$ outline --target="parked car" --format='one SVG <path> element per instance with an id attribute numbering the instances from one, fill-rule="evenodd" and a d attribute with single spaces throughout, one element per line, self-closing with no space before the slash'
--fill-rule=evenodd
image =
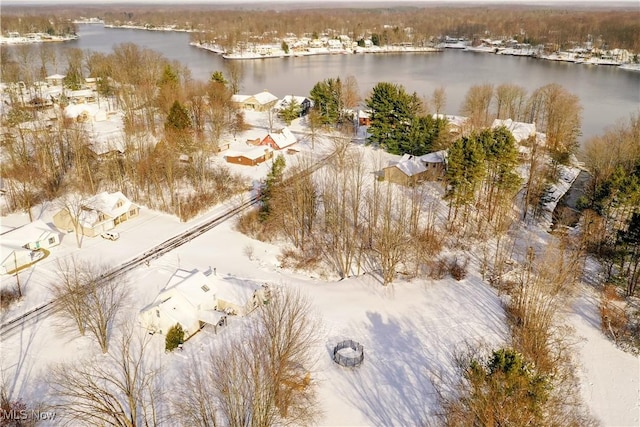
<path id="1" fill-rule="evenodd" d="M 108 231 L 101 234 L 101 236 L 102 238 L 114 241 L 119 239 L 120 236 L 118 232 L 110 231 Z"/>

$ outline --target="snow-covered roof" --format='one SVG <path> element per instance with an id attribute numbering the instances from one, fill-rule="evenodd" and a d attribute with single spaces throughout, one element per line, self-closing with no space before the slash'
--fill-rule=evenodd
<path id="1" fill-rule="evenodd" d="M 248 282 L 240 281 L 218 280 L 215 283 L 215 289 L 216 299 L 242 306 L 246 304 L 253 296 L 255 292 L 260 288 Z"/>
<path id="2" fill-rule="evenodd" d="M 405 175 L 409 176 L 413 176 L 426 171 L 427 170 L 424 164 L 420 161 L 418 157 L 408 154 L 404 154 L 402 157 L 394 166 L 401 170 Z"/>
<path id="3" fill-rule="evenodd" d="M 362 118 L 370 118 L 370 111 L 368 110 L 361 110 L 359 109 L 357 114 L 359 119 Z"/>
<path id="4" fill-rule="evenodd" d="M 259 146 L 246 151 L 239 151 L 231 150 L 226 153 L 225 157 L 237 157 L 241 156 L 252 160 L 256 160 L 272 150 L 270 147 Z"/>
<path id="5" fill-rule="evenodd" d="M 119 191 L 114 193 L 102 192 L 88 199 L 83 202 L 83 207 L 87 209 L 102 213 L 112 218 L 116 218 L 130 210 L 130 209 L 133 204 L 124 194 Z"/>
<path id="6" fill-rule="evenodd" d="M 263 91 L 254 95 L 253 96 L 253 97 L 256 101 L 262 105 L 264 105 L 274 101 L 277 101 L 278 99 L 276 96 L 267 91 Z"/>
<path id="7" fill-rule="evenodd" d="M 214 300 L 215 291 L 214 285 L 210 278 L 198 271 L 189 271 L 182 269 L 178 269 L 169 280 L 165 290 L 171 289 L 173 294 L 180 294 L 191 306 L 196 307 L 206 299 Z M 162 302 L 163 296 L 167 294 L 163 291 L 158 297 L 157 302 Z"/>
<path id="8" fill-rule="evenodd" d="M 467 122 L 468 118 L 464 116 L 449 115 L 441 114 L 433 114 L 433 118 L 436 118 L 445 119 L 452 125 L 459 127 L 461 127 Z"/>
<path id="9" fill-rule="evenodd" d="M 429 153 L 424 155 L 420 157 L 420 160 L 426 164 L 427 163 L 444 163 L 446 160 L 447 155 L 447 151 L 445 150 L 440 150 L 440 151 Z"/>
<path id="10" fill-rule="evenodd" d="M 511 132 L 517 142 L 523 141 L 536 134 L 536 127 L 534 123 L 517 122 L 510 119 L 503 120 L 499 119 L 495 119 L 491 127 L 496 128 L 504 126 Z"/>
<path id="11" fill-rule="evenodd" d="M 30 243 L 38 242 L 46 239 L 53 234 L 59 234 L 53 228 L 43 221 L 39 219 L 25 225 L 4 233 L 1 235 L 2 251 L 4 253 L 6 247 L 14 250 Z"/>
<path id="12" fill-rule="evenodd" d="M 232 102 L 241 103 L 251 97 L 252 96 L 248 95 L 234 94 L 233 96 L 232 94 L 231 100 Z"/>
<path id="13" fill-rule="evenodd" d="M 94 92 L 90 89 L 82 89 L 78 90 L 68 91 L 68 96 L 69 98 L 73 98 L 90 97 L 94 95 Z"/>
<path id="14" fill-rule="evenodd" d="M 59 74 L 54 74 L 49 76 L 48 76 L 44 79 L 49 80 L 58 80 L 63 79 L 67 76 Z"/>
<path id="15" fill-rule="evenodd" d="M 297 139 L 286 126 L 279 132 L 273 132 L 267 135 L 270 136 L 280 149 L 285 148 L 296 143 Z"/>
<path id="16" fill-rule="evenodd" d="M 92 104 L 69 104 L 64 108 L 63 115 L 67 118 L 74 119 L 83 114 L 87 114 L 88 116 L 93 117 L 100 112 L 99 106 Z"/>
<path id="17" fill-rule="evenodd" d="M 283 98 L 277 102 L 274 108 L 279 109 L 283 109 L 287 107 L 294 101 L 296 102 L 298 106 L 301 106 L 305 100 L 308 100 L 308 98 L 303 96 L 298 96 L 288 95 Z"/>

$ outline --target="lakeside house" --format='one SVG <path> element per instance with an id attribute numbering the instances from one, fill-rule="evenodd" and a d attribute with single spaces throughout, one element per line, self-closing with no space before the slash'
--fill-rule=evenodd
<path id="1" fill-rule="evenodd" d="M 60 244 L 60 233 L 48 224 L 41 220 L 35 220 L 33 222 L 4 233 L 0 237 L 0 274 L 6 274 L 14 271 L 24 266 L 35 262 L 43 258 L 45 254 L 41 249 L 47 249 Z"/>
<path id="2" fill-rule="evenodd" d="M 265 90 L 254 95 L 242 95 L 238 94 L 232 95 L 232 101 L 242 108 L 257 111 L 266 111 L 274 107 L 278 100 L 276 96 Z"/>
<path id="3" fill-rule="evenodd" d="M 287 95 L 276 103 L 273 109 L 278 112 L 287 109 L 291 104 L 295 102 L 300 109 L 299 117 L 302 117 L 308 114 L 309 110 L 313 107 L 313 103 L 308 97 L 300 96 Z"/>

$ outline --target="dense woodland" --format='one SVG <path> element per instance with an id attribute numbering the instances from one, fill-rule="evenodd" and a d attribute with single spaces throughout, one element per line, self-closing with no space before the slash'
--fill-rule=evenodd
<path id="1" fill-rule="evenodd" d="M 288 9 L 284 6 L 278 10 L 271 10 L 264 7 L 233 9 L 228 6 L 196 5 L 175 7 L 169 6 L 125 6 L 115 5 L 107 7 L 74 6 L 73 9 L 55 8 L 55 16 L 72 20 L 81 16 L 102 18 L 109 24 L 130 24 L 155 27 L 174 25 L 178 28 L 199 31 L 192 37 L 199 40 L 214 40 L 225 46 L 233 46 L 240 41 L 255 41 L 255 36 L 266 40 L 277 39 L 291 33 L 299 36 L 328 33 L 332 35 L 347 34 L 355 40 L 375 33 L 386 44 L 406 42 L 421 44 L 446 35 L 473 39 L 489 37 L 496 38 L 515 38 L 521 42 L 546 45 L 553 50 L 568 48 L 591 40 L 595 47 L 628 49 L 640 53 L 640 12 L 635 8 L 608 9 L 593 7 L 588 9 L 574 8 L 518 6 L 430 7 L 379 7 L 360 9 L 344 7 L 332 9 Z M 41 20 L 40 14 L 49 14 L 53 11 L 46 7 L 31 8 L 3 7 L 2 33 L 39 27 L 48 28 Z M 26 27 L 25 20 L 34 23 Z"/>
<path id="2" fill-rule="evenodd" d="M 329 78 L 316 84 L 309 96 L 316 102 L 307 120 L 310 138 L 329 137 L 333 153 L 314 174 L 306 173 L 316 160 L 300 155 L 296 164 L 286 165 L 283 157 L 276 158 L 262 184 L 260 206 L 238 220 L 238 229 L 254 237 L 282 244 L 282 266 L 343 278 L 356 274 L 374 274 L 384 286 L 399 278 L 464 279 L 472 251 L 480 260 L 481 277 L 504 295 L 510 335 L 506 348 L 493 350 L 484 358 L 476 348 L 459 358 L 460 381 L 440 390 L 443 425 L 595 425 L 574 391 L 578 386 L 562 316 L 583 274 L 586 260 L 595 256 L 604 268 L 596 283 L 602 290 L 602 330 L 620 345 L 637 346 L 640 326 L 636 307 L 640 269 L 640 116 L 636 115 L 586 142 L 581 154 L 592 178 L 580 205 L 582 215 L 575 229 L 558 222 L 553 245 L 518 247 L 524 224 L 534 226 L 550 184 L 557 181 L 561 169 L 577 152 L 581 120 L 578 98 L 555 83 L 529 92 L 512 84 L 471 86 L 460 109 L 469 121 L 459 129 L 432 114 L 441 112 L 447 88 L 438 88 L 425 100 L 397 85 L 380 81 L 363 100 L 355 78 Z M 124 132 L 121 141 L 113 141 L 114 150 L 99 155 L 89 149 L 86 123 L 62 117 L 63 97 L 54 108 L 26 102 L 19 85 L 10 85 L 2 137 L 2 171 L 9 211 L 28 211 L 38 203 L 50 200 L 72 209 L 82 197 L 104 190 L 119 190 L 141 204 L 187 218 L 249 188 L 246 181 L 225 167 L 209 167 L 223 138 L 246 130 L 243 113 L 231 102 L 242 73 L 232 62 L 205 82 L 193 80 L 186 68 L 163 58 L 159 53 L 124 43 L 108 54 L 70 50 L 62 71 L 67 89 L 83 87 L 83 77 L 96 77 L 99 102 L 123 113 Z M 217 419 L 234 426 L 250 415 L 251 425 L 314 424 L 318 399 L 308 372 L 315 325 L 308 301 L 296 294 L 278 294 L 253 317 L 245 335 L 228 340 L 218 353 L 203 356 L 179 386 L 183 390 L 169 403 L 160 391 L 161 370 L 143 364 L 148 340 L 136 341 L 129 329 L 116 338 L 105 335 L 126 296 L 117 282 L 103 289 L 93 286 L 105 269 L 79 264 L 62 266 L 54 285 L 59 299 L 68 303 L 58 314 L 75 331 L 95 337 L 106 358 L 55 367 L 48 380 L 52 401 L 70 423 L 95 424 L 97 418 L 122 425 L 158 424 L 169 418 L 187 425 L 214 425 Z M 262 33 L 269 31 L 323 31 L 330 26 L 354 34 L 398 19 L 398 27 L 411 26 L 416 34 L 478 35 L 491 26 L 491 34 L 518 34 L 526 26 L 526 37 L 563 43 L 598 33 L 606 43 L 638 50 L 638 12 L 562 12 L 556 10 L 448 9 L 433 9 L 341 11 L 339 20 L 314 10 L 279 13 L 280 19 L 263 19 L 276 12 L 183 12 L 194 27 L 209 25 L 223 31 Z M 352 143 L 353 129 L 350 109 L 362 104 L 372 111 L 369 144 L 394 154 L 418 155 L 447 148 L 449 165 L 442 182 L 404 187 L 390 185 L 372 176 L 383 164 Z M 24 82 L 28 87 L 55 69 L 58 59 L 44 46 L 20 46 L 14 59 L 2 50 L 3 82 Z M 507 129 L 490 127 L 495 118 L 534 122 L 546 136 L 543 144 L 536 137 L 522 142 L 524 155 Z M 165 11 L 140 8 L 125 13 L 116 7 L 103 15 L 107 19 L 165 23 Z M 91 380 L 106 376 L 116 378 L 106 385 Z M 180 154 L 190 155 L 192 162 L 180 163 Z M 390 29 L 388 33 L 404 38 L 407 33 Z M 438 209 L 441 199 L 448 209 L 444 216 Z M 91 409 L 74 411 L 79 401 Z M 13 405 L 3 393 L 0 405 Z M 116 414 L 108 405 L 125 408 Z M 563 28 L 555 34 L 544 28 Z"/>

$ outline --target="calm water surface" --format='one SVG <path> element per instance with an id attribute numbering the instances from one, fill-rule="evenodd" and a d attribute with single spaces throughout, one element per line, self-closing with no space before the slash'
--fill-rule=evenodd
<path id="1" fill-rule="evenodd" d="M 640 74 L 605 66 L 590 66 L 498 55 L 447 50 L 441 53 L 335 55 L 241 61 L 244 73 L 241 92 L 253 93 L 266 89 L 280 97 L 291 94 L 306 95 L 317 82 L 329 77 L 354 75 L 358 82 L 361 94 L 364 98 L 373 86 L 380 81 L 387 81 L 404 85 L 408 91 L 428 96 L 440 85 L 446 89 L 447 103 L 445 112 L 456 115 L 470 86 L 487 83 L 494 84 L 510 83 L 520 85 L 530 92 L 549 83 L 558 83 L 580 98 L 583 109 L 582 141 L 603 132 L 605 128 L 640 111 Z M 214 70 L 222 70 L 224 60 L 218 55 L 189 45 L 189 34 L 168 32 L 105 28 L 100 25 L 79 25 L 79 40 L 59 45 L 60 52 L 72 47 L 108 53 L 119 43 L 134 43 L 160 52 L 170 60 L 177 60 L 190 68 L 193 78 L 207 80 Z"/>

